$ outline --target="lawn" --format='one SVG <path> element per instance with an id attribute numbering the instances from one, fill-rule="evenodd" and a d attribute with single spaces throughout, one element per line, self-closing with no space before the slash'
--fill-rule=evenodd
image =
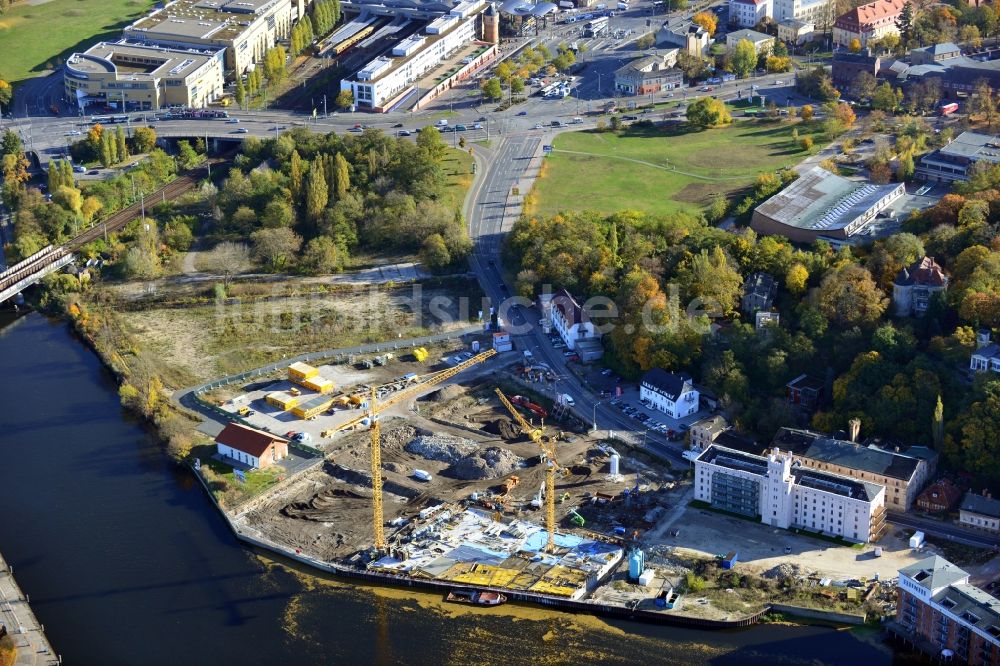
<path id="1" fill-rule="evenodd" d="M 552 142 L 556 151 L 546 157 L 529 206 L 530 214 L 550 215 L 566 209 L 589 209 L 608 213 L 628 207 L 659 215 L 682 211 L 698 211 L 719 195 L 730 197 L 750 184 L 758 173 L 791 166 L 808 156 L 792 138 L 793 128 L 797 128 L 800 136 L 812 135 L 816 144 L 811 152 L 817 152 L 823 144 L 821 123 L 814 121 L 810 123 L 766 120 L 738 121 L 724 128 L 693 132 L 685 125 L 631 128 L 618 133 L 589 131 L 563 133 Z"/>
<path id="2" fill-rule="evenodd" d="M 467 149 L 449 149 L 443 161 L 442 167 L 445 177 L 445 188 L 441 196 L 441 202 L 452 209 L 461 209 L 468 191 L 473 179 L 472 169 L 473 159 Z M 451 138 L 448 134 L 444 135 L 446 141 Z"/>
<path id="3" fill-rule="evenodd" d="M 148 11 L 154 4 L 152 0 L 51 0 L 42 4 L 30 5 L 25 2 L 19 2 L 10 7 L 0 19 L 0 77 L 14 83 L 36 75 L 75 51 L 81 51 L 98 41 L 119 38 L 122 27 Z"/>
<path id="4" fill-rule="evenodd" d="M 238 481 L 231 466 L 212 458 L 216 451 L 215 445 L 201 445 L 191 450 L 191 457 L 201 460 L 201 472 L 211 491 L 224 506 L 233 507 L 245 500 L 255 496 L 282 480 L 285 475 L 285 469 L 279 465 L 245 472 L 245 482 Z"/>

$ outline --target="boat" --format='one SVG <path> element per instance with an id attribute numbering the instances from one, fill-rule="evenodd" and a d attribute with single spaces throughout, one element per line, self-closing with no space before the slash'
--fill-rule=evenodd
<path id="1" fill-rule="evenodd" d="M 484 606 L 497 606 L 506 603 L 507 597 L 501 593 L 488 591 L 456 589 L 448 592 L 445 601 Z"/>

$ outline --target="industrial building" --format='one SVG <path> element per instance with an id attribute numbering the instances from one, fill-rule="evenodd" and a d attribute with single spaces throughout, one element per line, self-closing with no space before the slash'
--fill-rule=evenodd
<path id="1" fill-rule="evenodd" d="M 353 75 L 341 80 L 340 89 L 352 92 L 355 105 L 359 110 L 380 111 L 386 110 L 408 93 L 414 83 L 464 47 L 472 44 L 479 35 L 492 31 L 493 24 L 484 27 L 484 11 L 495 12 L 494 8 L 483 0 L 464 0 L 452 7 L 446 8 L 428 22 L 420 32 L 415 32 L 399 41 L 388 51 L 370 61 Z M 429 15 L 438 14 L 429 4 L 421 7 L 422 13 Z M 407 22 L 406 18 L 397 18 L 396 22 Z"/>
<path id="2" fill-rule="evenodd" d="M 899 570 L 897 588 L 897 610 L 895 624 L 889 628 L 905 640 L 912 642 L 936 658 L 949 662 L 995 666 L 1000 663 L 1000 600 L 969 583 L 969 574 L 940 556 L 934 555 Z"/>
<path id="3" fill-rule="evenodd" d="M 215 439 L 218 455 L 238 462 L 248 466 L 253 469 L 262 469 L 272 466 L 288 456 L 288 440 L 269 433 L 232 422 L 227 424 Z"/>
<path id="4" fill-rule="evenodd" d="M 205 50 L 191 49 L 178 49 L 132 43 L 123 40 L 118 42 L 101 42 L 83 52 L 73 54 L 67 59 L 64 70 L 65 99 L 75 101 L 82 109 L 88 105 L 113 106 L 127 110 L 156 110 L 167 106 L 203 107 L 212 102 L 223 94 L 224 78 L 224 50 L 219 48 Z"/>
<path id="5" fill-rule="evenodd" d="M 927 154 L 920 158 L 915 171 L 916 177 L 932 182 L 950 183 L 957 181 L 968 181 L 971 169 L 980 162 L 992 165 L 1000 163 L 1000 139 L 992 135 L 968 131 L 961 134 L 945 146 Z"/>
<path id="6" fill-rule="evenodd" d="M 695 459 L 694 499 L 708 503 L 715 508 L 759 519 L 762 523 L 783 529 L 796 528 L 817 532 L 858 542 L 877 541 L 885 530 L 885 488 L 873 482 L 863 481 L 811 469 L 793 461 L 793 455 L 774 449 L 766 456 L 753 455 L 712 444 Z"/>
<path id="7" fill-rule="evenodd" d="M 304 0 L 298 0 L 293 4 L 292 0 L 176 0 L 149 15 L 136 21 L 124 29 L 123 34 L 126 40 L 179 49 L 225 49 L 225 69 L 239 75 L 245 72 L 281 39 L 289 35 L 293 19 L 300 17 L 304 8 Z"/>
<path id="8" fill-rule="evenodd" d="M 909 510 L 929 478 L 931 471 L 929 462 L 924 458 L 839 439 L 812 431 L 792 428 L 780 428 L 772 441 L 772 446 L 788 452 L 799 462 L 807 467 L 881 485 L 886 487 L 886 505 L 896 511 Z"/>
<path id="9" fill-rule="evenodd" d="M 795 242 L 810 243 L 822 239 L 842 241 L 862 232 L 869 223 L 883 210 L 905 194 L 904 183 L 880 185 L 855 181 L 836 175 L 820 167 L 812 167 L 784 189 L 758 206 L 753 213 L 751 226 L 758 234 L 784 236 Z"/>

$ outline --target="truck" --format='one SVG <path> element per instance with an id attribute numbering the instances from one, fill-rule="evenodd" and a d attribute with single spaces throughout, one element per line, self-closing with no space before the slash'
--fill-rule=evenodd
<path id="1" fill-rule="evenodd" d="M 447 119 L 440 119 L 436 121 L 435 125 L 438 127 L 444 127 L 448 126 L 449 122 Z"/>
<path id="2" fill-rule="evenodd" d="M 413 477 L 421 481 L 428 482 L 432 481 L 432 475 L 426 471 L 418 469 L 413 470 Z"/>
<path id="3" fill-rule="evenodd" d="M 629 6 L 628 2 L 619 1 L 617 4 L 617 9 L 620 10 L 624 11 L 628 11 L 629 7 Z"/>
<path id="4" fill-rule="evenodd" d="M 952 114 L 958 111 L 959 107 L 957 103 L 952 102 L 952 103 L 943 104 L 939 107 L 938 111 L 940 116 L 944 117 Z"/>
<path id="5" fill-rule="evenodd" d="M 524 408 L 542 418 L 548 418 L 548 412 L 544 408 L 537 404 L 532 402 L 523 396 L 516 395 L 511 398 L 511 403 Z"/>

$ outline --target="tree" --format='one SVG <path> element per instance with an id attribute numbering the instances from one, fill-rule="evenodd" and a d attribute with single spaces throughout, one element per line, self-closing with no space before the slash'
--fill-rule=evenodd
<path id="1" fill-rule="evenodd" d="M 119 161 L 125 161 L 129 156 L 124 128 L 120 125 L 116 129 L 115 137 L 116 145 L 116 153 Z"/>
<path id="2" fill-rule="evenodd" d="M 314 224 L 317 224 L 329 199 L 329 191 L 325 173 L 321 164 L 317 162 L 312 165 L 306 178 L 305 209 L 307 219 Z"/>
<path id="3" fill-rule="evenodd" d="M 8 129 L 3 132 L 2 140 L 0 140 L 0 155 L 15 154 L 19 155 L 23 153 L 23 144 L 18 134 L 12 130 Z"/>
<path id="4" fill-rule="evenodd" d="M 689 123 L 697 128 L 702 129 L 721 126 L 732 122 L 732 118 L 722 101 L 708 97 L 695 100 L 687 109 L 687 118 Z"/>
<path id="5" fill-rule="evenodd" d="M 341 271 L 345 262 L 341 252 L 334 241 L 326 236 L 319 236 L 309 241 L 305 248 L 302 259 L 302 264 L 306 269 L 315 274 L 329 274 Z"/>
<path id="6" fill-rule="evenodd" d="M 812 105 L 806 104 L 801 109 L 801 117 L 803 121 L 807 122 L 813 119 L 814 115 L 814 109 Z"/>
<path id="7" fill-rule="evenodd" d="M 721 247 L 715 246 L 710 253 L 704 250 L 692 257 L 689 268 L 682 274 L 681 279 L 690 295 L 701 301 L 701 309 L 708 311 L 718 311 L 724 316 L 729 316 L 735 311 L 740 299 L 743 280 L 738 271 L 730 265 L 730 260 Z"/>
<path id="8" fill-rule="evenodd" d="M 224 241 L 216 245 L 213 249 L 206 253 L 203 262 L 207 270 L 223 277 L 223 284 L 227 289 L 233 277 L 252 268 L 249 250 L 245 244 L 228 241 Z"/>
<path id="9" fill-rule="evenodd" d="M 856 76 L 852 85 L 854 95 L 860 99 L 870 99 L 874 93 L 877 82 L 876 78 L 871 72 L 864 70 Z"/>
<path id="10" fill-rule="evenodd" d="M 334 161 L 334 195 L 336 200 L 342 200 L 351 188 L 349 164 L 342 154 L 338 152 L 335 156 Z"/>
<path id="11" fill-rule="evenodd" d="M 246 101 L 247 95 L 242 76 L 238 76 L 235 91 L 235 100 L 237 105 L 242 108 Z"/>
<path id="12" fill-rule="evenodd" d="M 109 167 L 117 162 L 117 144 L 114 135 L 110 132 L 102 132 L 100 136 L 100 161 L 104 167 Z"/>
<path id="13" fill-rule="evenodd" d="M 742 39 L 737 43 L 733 53 L 731 61 L 734 73 L 740 78 L 744 78 L 754 71 L 757 63 L 758 56 L 754 45 L 749 39 Z"/>
<path id="14" fill-rule="evenodd" d="M 420 254 L 421 263 L 433 272 L 438 272 L 444 269 L 450 265 L 452 261 L 450 253 L 441 234 L 434 233 L 427 237 L 422 246 Z"/>
<path id="15" fill-rule="evenodd" d="M 709 33 L 710 37 L 714 35 L 717 29 L 718 19 L 718 15 L 713 12 L 703 11 L 695 14 L 691 17 L 691 21 L 705 29 Z"/>
<path id="16" fill-rule="evenodd" d="M 193 242 L 193 234 L 188 223 L 183 217 L 177 216 L 168 221 L 164 228 L 163 235 L 163 241 L 170 249 L 176 252 L 185 252 L 190 249 Z"/>
<path id="17" fill-rule="evenodd" d="M 982 40 L 979 28 L 975 25 L 964 25 L 959 32 L 959 41 L 969 45 L 976 49 L 982 48 Z"/>
<path id="18" fill-rule="evenodd" d="M 652 32 L 648 32 L 639 37 L 636 41 L 636 47 L 639 49 L 647 49 L 653 47 L 656 42 L 656 35 Z"/>
<path id="19" fill-rule="evenodd" d="M 482 87 L 482 93 L 485 98 L 492 101 L 500 100 L 503 96 L 503 93 L 501 85 L 501 79 L 497 77 L 492 77 L 483 82 Z"/>
<path id="20" fill-rule="evenodd" d="M 787 46 L 784 41 L 780 40 L 776 40 L 775 44 L 772 51 L 772 56 L 784 58 L 789 56 L 789 52 Z"/>
<path id="21" fill-rule="evenodd" d="M 338 108 L 347 109 L 351 107 L 354 103 L 353 91 L 350 89 L 344 89 L 340 91 L 335 99 L 335 104 Z"/>
<path id="22" fill-rule="evenodd" d="M 183 140 L 178 142 L 178 164 L 181 169 L 189 169 L 201 162 L 201 158 L 191 145 L 189 141 Z"/>
<path id="23" fill-rule="evenodd" d="M 809 272 L 802 263 L 796 262 L 790 266 L 785 275 L 785 285 L 787 290 L 792 294 L 798 296 L 804 293 L 808 284 Z"/>
<path id="24" fill-rule="evenodd" d="M 262 225 L 266 228 L 275 228 L 292 227 L 295 223 L 295 212 L 292 206 L 286 201 L 282 199 L 273 199 L 266 204 L 260 219 Z"/>
<path id="25" fill-rule="evenodd" d="M 76 219 L 81 219 L 83 200 L 81 191 L 71 186 L 61 185 L 55 191 L 51 193 L 52 201 L 66 210 L 73 214 Z"/>
<path id="26" fill-rule="evenodd" d="M 708 63 L 701 57 L 689 54 L 685 52 L 680 52 L 677 57 L 677 67 L 682 70 L 684 74 L 684 78 L 688 80 L 700 78 L 705 73 Z"/>
<path id="27" fill-rule="evenodd" d="M 940 394 L 938 394 L 932 420 L 932 439 L 935 449 L 941 451 L 944 441 L 944 430 L 943 405 Z"/>
<path id="28" fill-rule="evenodd" d="M 884 82 L 876 87 L 871 97 L 871 104 L 874 109 L 882 111 L 886 113 L 893 113 L 896 109 L 898 105 L 898 98 L 895 91 L 889 82 Z"/>
<path id="29" fill-rule="evenodd" d="M 281 270 L 293 262 L 294 256 L 302 246 L 302 238 L 288 228 L 275 228 L 273 229 L 261 229 L 251 234 L 253 256 L 256 260 L 265 264 L 273 271 Z"/>
<path id="30" fill-rule="evenodd" d="M 13 96 L 13 90 L 11 84 L 0 78 L 0 113 L 3 113 L 3 107 L 9 107 Z"/>
<path id="31" fill-rule="evenodd" d="M 88 196 L 83 202 L 81 208 L 81 212 L 84 222 L 91 223 L 103 206 L 102 202 L 95 196 Z"/>
<path id="32" fill-rule="evenodd" d="M 435 164 L 439 164 L 447 153 L 448 147 L 444 141 L 439 130 L 432 126 L 427 126 L 417 135 L 416 144 L 419 149 L 430 158 L 431 162 Z"/>
<path id="33" fill-rule="evenodd" d="M 286 62 L 287 54 L 283 46 L 277 45 L 265 52 L 263 67 L 265 76 L 271 84 L 280 83 L 287 75 Z"/>
<path id="34" fill-rule="evenodd" d="M 844 129 L 850 128 L 854 123 L 856 119 L 856 115 L 850 105 L 843 102 L 841 102 L 833 105 L 831 115 L 840 125 Z"/>
<path id="35" fill-rule="evenodd" d="M 982 116 L 987 123 L 988 129 L 992 129 L 992 124 L 996 118 L 997 106 L 995 94 L 987 79 L 980 79 L 976 84 L 975 91 L 971 100 L 971 112 Z"/>
<path id="36" fill-rule="evenodd" d="M 806 136 L 801 138 L 799 142 L 800 146 L 803 151 L 809 151 L 813 146 L 814 142 L 811 136 Z"/>
<path id="37" fill-rule="evenodd" d="M 134 129 L 132 141 L 134 150 L 138 153 L 147 153 L 155 147 L 157 138 L 155 129 L 148 127 L 138 127 Z"/>
<path id="38" fill-rule="evenodd" d="M 892 172 L 888 163 L 880 161 L 869 164 L 869 176 L 871 181 L 876 184 L 885 184 L 889 183 L 892 177 Z"/>
<path id="39" fill-rule="evenodd" d="M 854 38 L 850 41 L 848 49 L 852 53 L 860 53 L 862 46 L 860 41 L 858 38 Z"/>
<path id="40" fill-rule="evenodd" d="M 850 263 L 830 271 L 823 279 L 818 290 L 816 304 L 827 319 L 843 328 L 875 324 L 881 316 L 889 301 L 878 288 L 869 272 L 857 264 Z"/>
<path id="41" fill-rule="evenodd" d="M 513 95 L 518 95 L 524 92 L 525 87 L 524 80 L 519 77 L 513 77 L 510 82 L 510 90 Z"/>

